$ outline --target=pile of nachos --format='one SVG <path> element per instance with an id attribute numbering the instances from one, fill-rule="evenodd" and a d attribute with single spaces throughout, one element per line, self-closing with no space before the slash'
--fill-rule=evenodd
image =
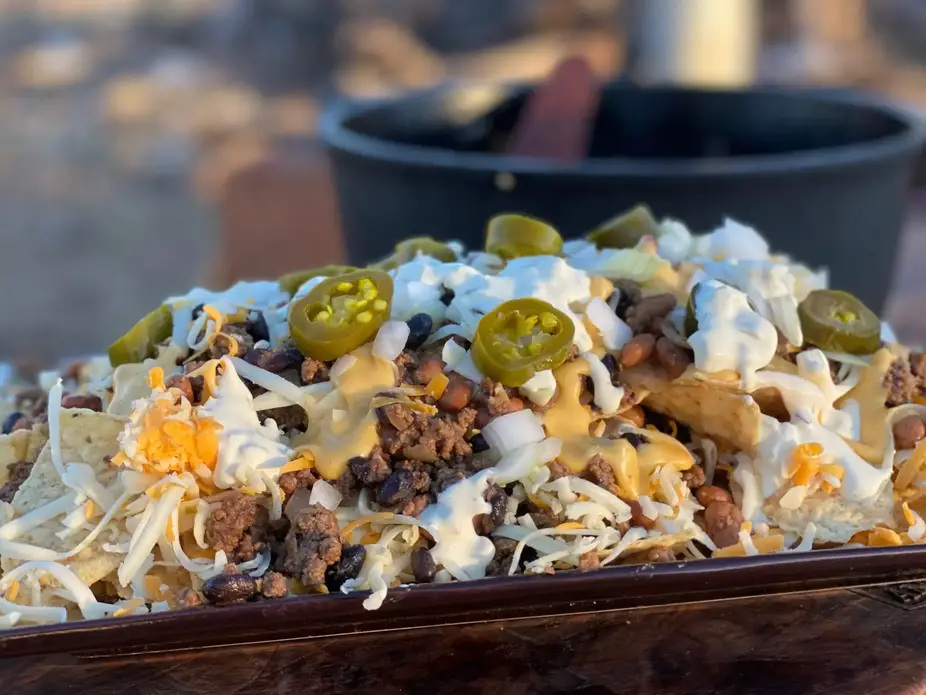
<path id="1" fill-rule="evenodd" d="M 507 213 L 489 219 L 482 251 L 421 237 L 401 242 L 390 256 L 367 267 L 325 266 L 217 291 L 200 288 L 167 299 L 111 345 L 107 355 L 76 361 L 29 384 L 13 381 L 4 386 L 0 414 L 0 626 L 11 627 L 272 600 L 307 594 L 363 592 L 366 609 L 377 610 L 394 587 L 515 575 L 544 575 L 614 566 L 922 543 L 926 532 L 926 356 L 902 346 L 874 313 L 852 294 L 828 288 L 828 275 L 775 252 L 755 229 L 730 219 L 708 234 L 694 234 L 682 223 L 639 206 L 602 224 L 582 239 L 565 241 L 551 225 L 530 217 Z"/>

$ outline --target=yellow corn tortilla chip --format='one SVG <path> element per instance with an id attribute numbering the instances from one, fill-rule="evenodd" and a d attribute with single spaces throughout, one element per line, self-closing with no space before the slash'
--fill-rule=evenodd
<path id="1" fill-rule="evenodd" d="M 766 504 L 764 510 L 770 522 L 785 531 L 802 534 L 810 521 L 816 525 L 815 541 L 845 543 L 856 533 L 877 527 L 898 528 L 895 518 L 895 507 L 892 486 L 887 486 L 874 501 L 862 503 L 849 501 L 840 496 L 819 493 L 805 499 L 797 509 L 792 510 L 784 509 L 775 504 Z"/>
<path id="2" fill-rule="evenodd" d="M 655 548 L 679 548 L 696 536 L 695 531 L 684 531 L 678 533 L 647 537 L 629 545 L 619 557 L 623 560 L 629 560 L 632 562 L 645 562 L 645 559 L 633 557 Z"/>
<path id="3" fill-rule="evenodd" d="M 116 480 L 118 468 L 110 464 L 109 458 L 119 450 L 118 437 L 125 425 L 122 421 L 109 415 L 81 409 L 66 409 L 61 411 L 61 440 L 62 458 L 65 463 L 82 462 L 92 467 L 99 482 L 106 488 Z M 52 461 L 50 444 L 46 443 L 36 460 L 29 477 L 18 490 L 12 501 L 13 510 L 17 517 L 59 498 L 67 491 Z M 113 541 L 108 532 L 104 532 L 82 552 L 64 562 L 86 583 L 91 584 L 111 574 L 124 556 L 103 551 L 102 544 Z M 89 533 L 83 530 L 63 540 L 54 534 L 62 529 L 59 517 L 26 532 L 14 540 L 61 552 L 69 551 Z M 4 557 L 0 559 L 0 568 L 5 572 L 19 565 L 23 561 Z"/>
<path id="4" fill-rule="evenodd" d="M 164 372 L 165 379 L 173 374 L 182 372 L 182 368 L 177 365 L 178 359 L 184 356 L 186 351 L 180 347 L 173 344 L 161 349 L 157 358 L 150 358 L 141 363 L 124 364 L 117 367 L 113 373 L 113 398 L 107 409 L 107 414 L 117 417 L 128 418 L 133 410 L 133 402 L 138 399 L 150 397 L 151 389 L 147 380 L 149 372 L 153 367 L 161 367 Z"/>
<path id="5" fill-rule="evenodd" d="M 738 379 L 709 378 L 690 370 L 677 379 L 670 381 L 660 369 L 647 365 L 622 372 L 622 380 L 631 385 L 635 391 L 640 388 L 649 392 L 642 405 L 687 425 L 698 433 L 709 437 L 721 446 L 753 453 L 758 442 L 762 410 L 756 398 L 768 400 L 771 405 L 774 398 L 780 398 L 776 392 L 770 393 L 743 394 Z"/>
<path id="6" fill-rule="evenodd" d="M 48 425 L 35 425 L 31 430 L 18 430 L 7 435 L 0 435 L 0 486 L 9 480 L 9 465 L 22 461 L 34 463 L 48 439 Z"/>

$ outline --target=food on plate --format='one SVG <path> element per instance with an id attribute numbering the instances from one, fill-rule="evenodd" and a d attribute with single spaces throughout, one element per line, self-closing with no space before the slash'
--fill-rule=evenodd
<path id="1" fill-rule="evenodd" d="M 366 268 L 327 266 L 289 274 L 275 281 L 241 282 L 220 293 L 200 288 L 167 299 L 110 346 L 108 357 L 86 359 L 42 376 L 36 385 L 6 384 L 0 444 L 0 624 L 7 627 L 277 599 L 295 595 L 365 591 L 364 606 L 376 610 L 396 586 L 590 570 L 601 567 L 922 543 L 926 532 L 926 355 L 903 347 L 859 299 L 827 287 L 827 275 L 774 252 L 755 230 L 732 220 L 701 236 L 640 206 L 592 230 L 586 239 L 566 240 L 541 220 L 506 213 L 489 220 L 485 251 L 419 237 L 404 242 L 387 258 Z"/>

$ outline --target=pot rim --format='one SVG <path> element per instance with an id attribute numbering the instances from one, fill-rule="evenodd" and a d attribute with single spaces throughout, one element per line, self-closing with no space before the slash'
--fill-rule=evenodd
<path id="1" fill-rule="evenodd" d="M 395 142 L 357 132 L 347 126 L 349 120 L 385 107 L 403 107 L 447 93 L 494 89 L 513 95 L 533 87 L 534 83 L 487 84 L 482 82 L 455 82 L 390 98 L 371 100 L 342 100 L 326 109 L 320 123 L 321 137 L 327 148 L 371 160 L 398 165 L 476 173 L 552 176 L 578 180 L 620 178 L 687 179 L 809 173 L 862 165 L 875 161 L 920 155 L 926 139 L 926 119 L 919 117 L 914 110 L 870 94 L 851 90 L 765 87 L 722 90 L 664 86 L 647 88 L 610 82 L 604 88 L 626 91 L 673 91 L 694 96 L 718 93 L 809 100 L 840 105 L 850 109 L 867 109 L 899 122 L 900 132 L 873 140 L 831 147 L 783 153 L 729 157 L 650 159 L 626 157 L 584 159 L 572 165 L 550 160 L 476 152 L 467 152 Z"/>

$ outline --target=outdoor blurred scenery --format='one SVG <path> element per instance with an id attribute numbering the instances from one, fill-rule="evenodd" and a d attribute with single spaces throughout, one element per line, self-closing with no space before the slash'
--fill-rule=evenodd
<path id="1" fill-rule="evenodd" d="M 617 0 L 0 0 L 0 297 L 0 357 L 28 366 L 98 351 L 164 297 L 198 283 L 227 284 L 245 271 L 220 252 L 222 235 L 258 236 L 289 212 L 270 193 L 275 162 L 297 169 L 298 226 L 332 257 L 340 253 L 335 207 L 322 153 L 315 139 L 319 114 L 330 99 L 373 97 L 456 79 L 509 80 L 542 78 L 565 54 L 584 54 L 601 76 L 625 75 L 641 81 L 698 80 L 704 76 L 666 73 L 672 34 L 661 34 L 659 15 L 683 0 L 632 2 Z M 926 3 L 917 0 L 768 0 L 742 4 L 757 9 L 757 33 L 736 50 L 756 56 L 753 64 L 734 59 L 732 78 L 768 83 L 854 85 L 926 107 Z M 253 266 L 263 273 L 288 254 L 284 243 L 274 239 Z M 266 181 L 257 176 L 229 185 L 261 162 Z M 315 265 L 308 256 L 299 265 Z"/>

